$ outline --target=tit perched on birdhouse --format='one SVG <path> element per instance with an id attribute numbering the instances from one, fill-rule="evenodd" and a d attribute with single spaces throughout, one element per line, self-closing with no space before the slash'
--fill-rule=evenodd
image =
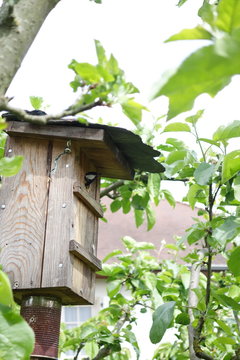
<path id="1" fill-rule="evenodd" d="M 92 183 L 96 180 L 97 176 L 97 173 L 95 172 L 87 172 L 84 177 L 85 183 L 85 187 L 88 188 L 91 184 Z"/>

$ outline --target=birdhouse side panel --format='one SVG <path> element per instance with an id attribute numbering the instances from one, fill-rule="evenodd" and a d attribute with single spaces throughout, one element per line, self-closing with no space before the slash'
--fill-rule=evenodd
<path id="1" fill-rule="evenodd" d="M 6 152 L 6 156 L 23 155 L 24 159 L 22 168 L 18 174 L 12 177 L 4 178 L 0 192 L 0 246 L 1 250 L 0 255 L 0 262 L 10 278 L 13 288 L 20 290 L 26 288 L 39 288 L 41 279 L 44 241 L 49 182 L 48 175 L 48 161 L 51 148 L 48 140 L 38 140 L 37 142 L 23 137 L 9 137 L 7 141 Z"/>

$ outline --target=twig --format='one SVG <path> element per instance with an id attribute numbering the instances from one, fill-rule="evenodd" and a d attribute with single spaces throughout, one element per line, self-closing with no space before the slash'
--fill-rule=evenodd
<path id="1" fill-rule="evenodd" d="M 100 198 L 101 198 L 107 195 L 112 191 L 115 190 L 121 186 L 124 185 L 124 180 L 118 180 L 107 187 L 100 192 Z"/>
<path id="2" fill-rule="evenodd" d="M 24 121 L 37 124 L 45 124 L 50 120 L 56 120 L 61 119 L 68 116 L 72 116 L 77 114 L 91 109 L 97 106 L 106 106 L 107 104 L 105 103 L 100 99 L 92 103 L 84 105 L 80 105 L 74 104 L 67 109 L 57 114 L 49 115 L 35 116 L 37 115 L 31 115 L 22 109 L 9 105 L 9 99 L 1 96 L 0 101 L 0 111 L 7 111 L 14 115 L 18 118 Z"/>

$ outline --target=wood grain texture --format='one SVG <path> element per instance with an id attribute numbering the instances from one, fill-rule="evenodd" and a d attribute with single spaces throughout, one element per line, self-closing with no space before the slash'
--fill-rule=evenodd
<path id="1" fill-rule="evenodd" d="M 96 271 L 98 271 L 102 269 L 101 262 L 100 260 L 90 253 L 81 245 L 74 240 L 71 240 L 69 244 L 69 250 L 71 254 L 72 254 L 89 266 L 92 269 Z"/>
<path id="2" fill-rule="evenodd" d="M 80 183 L 75 182 L 73 186 L 73 192 L 79 199 L 81 201 L 97 216 L 99 217 L 103 217 L 103 212 L 101 207 L 99 203 L 93 198 L 89 195 L 87 191 L 83 189 L 80 184 Z"/>
<path id="3" fill-rule="evenodd" d="M 0 262 L 3 266 L 3 268 L 9 275 L 13 288 L 33 288 L 40 287 L 41 272 L 43 251 L 48 189 L 47 162 L 48 152 L 48 140 L 42 140 L 33 143 L 31 139 L 15 138 L 8 138 L 8 142 L 6 151 L 6 155 L 23 155 L 25 159 L 23 165 L 22 170 L 15 176 L 3 179 L 3 184 L 0 193 L 0 221 L 1 225 L 0 230 Z"/>

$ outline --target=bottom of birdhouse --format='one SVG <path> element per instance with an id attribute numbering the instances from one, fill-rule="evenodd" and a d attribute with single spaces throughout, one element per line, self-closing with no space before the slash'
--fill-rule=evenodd
<path id="1" fill-rule="evenodd" d="M 94 302 L 94 296 L 87 298 L 84 295 L 84 293 L 80 295 L 75 292 L 71 289 L 67 287 L 58 287 L 54 288 L 50 288 L 30 289 L 14 289 L 13 291 L 15 303 L 21 304 L 22 302 L 22 298 L 26 296 L 53 296 L 59 299 L 60 300 L 62 305 L 92 305 Z"/>

